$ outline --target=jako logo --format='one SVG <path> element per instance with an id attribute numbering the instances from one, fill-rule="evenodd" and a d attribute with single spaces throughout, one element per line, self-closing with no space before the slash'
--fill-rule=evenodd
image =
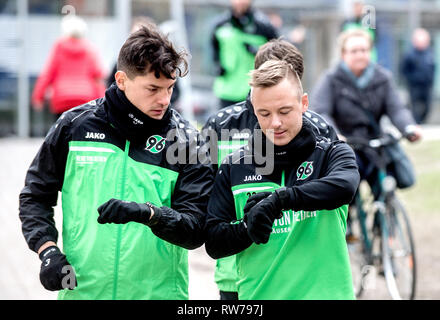
<path id="1" fill-rule="evenodd" d="M 248 175 L 250 176 L 246 176 L 244 180 L 244 182 L 254 181 L 258 181 L 262 180 L 262 176 L 260 175 Z"/>
<path id="2" fill-rule="evenodd" d="M 249 139 L 250 135 L 249 133 L 245 132 L 241 132 L 239 133 L 234 133 L 232 139 Z"/>
<path id="3" fill-rule="evenodd" d="M 130 117 L 133 121 L 133 124 L 138 125 L 143 125 L 143 122 L 135 117 L 134 116 L 131 112 L 129 115 L 128 113 L 129 119 Z"/>
<path id="4" fill-rule="evenodd" d="M 102 140 L 105 139 L 105 134 L 101 133 L 89 132 L 87 132 L 85 138 L 92 139 L 98 139 Z"/>

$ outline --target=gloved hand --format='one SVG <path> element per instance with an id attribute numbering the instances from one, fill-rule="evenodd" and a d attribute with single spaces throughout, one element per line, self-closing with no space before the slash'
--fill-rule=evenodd
<path id="1" fill-rule="evenodd" d="M 131 202 L 114 199 L 110 199 L 110 200 L 98 207 L 99 216 L 97 220 L 100 224 L 109 223 L 124 224 L 131 221 L 141 223 L 148 225 L 151 225 L 150 217 L 153 209 L 155 214 L 159 214 L 160 209 L 156 207 L 149 203 L 143 203 Z"/>
<path id="2" fill-rule="evenodd" d="M 279 195 L 279 190 L 283 190 L 282 189 L 278 189 L 274 192 L 261 192 L 251 196 L 247 201 L 246 204 L 244 208 L 244 212 L 247 212 L 259 202 L 264 199 L 265 199 L 271 203 L 271 207 L 273 211 L 271 215 L 274 215 L 276 219 L 278 219 L 282 217 L 282 211 L 284 203 L 283 202 Z M 273 196 L 271 198 L 267 199 L 269 196 Z"/>
<path id="3" fill-rule="evenodd" d="M 66 256 L 62 253 L 57 246 L 50 246 L 44 250 L 40 253 L 39 257 L 42 262 L 40 272 L 40 281 L 45 289 L 52 291 L 56 291 L 64 289 L 74 289 L 77 285 L 76 277 L 73 268 L 67 260 Z M 70 277 L 64 281 L 62 280 L 66 277 Z"/>
<path id="4" fill-rule="evenodd" d="M 244 213 L 249 212 L 249 210 L 257 204 L 257 203 L 266 198 L 273 193 L 271 192 L 259 192 L 249 197 L 245 205 L 244 210 L 243 208 Z"/>
<path id="5" fill-rule="evenodd" d="M 271 233 L 274 220 L 281 217 L 282 215 L 280 202 L 277 193 L 263 192 L 252 196 L 248 200 L 244 208 L 244 221 L 246 225 L 248 234 L 251 240 L 256 244 L 267 243 Z"/>
<path id="6" fill-rule="evenodd" d="M 278 219 L 282 217 L 282 210 L 293 209 L 289 206 L 291 206 L 291 202 L 294 197 L 294 195 L 291 188 L 282 187 L 277 189 L 273 193 L 269 192 L 261 192 L 251 196 L 247 201 L 244 209 L 244 213 L 248 211 L 260 201 L 269 196 L 272 195 L 274 196 L 270 199 L 273 205 L 275 217 Z"/>

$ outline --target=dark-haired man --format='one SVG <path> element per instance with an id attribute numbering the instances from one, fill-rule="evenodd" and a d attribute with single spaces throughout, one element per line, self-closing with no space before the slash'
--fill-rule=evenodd
<path id="1" fill-rule="evenodd" d="M 106 92 L 105 97 L 95 100 L 64 113 L 51 129 L 28 171 L 24 188 L 20 195 L 20 216 L 24 236 L 31 250 L 38 253 L 42 261 L 40 279 L 47 290 L 60 290 L 59 299 L 188 299 L 188 271 L 187 250 L 201 246 L 204 241 L 202 231 L 208 196 L 211 190 L 213 175 L 212 167 L 199 163 L 195 150 L 199 149 L 198 132 L 169 105 L 176 77 L 186 75 L 187 65 L 184 54 L 176 51 L 170 41 L 159 32 L 155 26 L 149 25 L 130 35 L 120 50 L 115 83 Z M 62 191 L 63 221 L 63 254 L 56 245 L 58 234 L 53 218 L 53 208 L 56 204 L 58 191 Z M 186 155 L 174 161 L 170 146 L 177 146 Z"/>

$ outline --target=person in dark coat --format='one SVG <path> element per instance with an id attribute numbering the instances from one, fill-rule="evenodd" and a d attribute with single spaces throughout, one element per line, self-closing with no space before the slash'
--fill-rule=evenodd
<path id="1" fill-rule="evenodd" d="M 419 28 L 413 32 L 412 41 L 412 46 L 409 51 L 405 54 L 401 66 L 401 72 L 407 83 L 411 101 L 411 106 L 413 115 L 417 123 L 421 124 L 425 123 L 429 114 L 431 107 L 431 102 L 432 90 L 434 81 L 435 67 L 434 55 L 430 47 L 430 36 L 426 29 Z"/>
<path id="2" fill-rule="evenodd" d="M 419 140 L 423 134 L 417 125 L 409 109 L 405 108 L 396 88 L 390 72 L 378 65 L 371 62 L 371 56 L 372 40 L 368 33 L 362 30 L 349 30 L 342 33 L 339 39 L 339 43 L 341 55 L 341 61 L 336 67 L 326 72 L 318 82 L 311 95 L 311 109 L 320 114 L 337 130 L 341 139 L 354 136 L 369 139 L 377 138 L 382 134 L 379 124 L 381 118 L 386 115 L 398 130 L 405 135 L 411 132 L 409 138 L 411 142 Z M 374 183 L 376 176 L 373 165 L 378 154 L 365 151 L 356 153 L 361 178 L 368 180 L 370 184 Z"/>

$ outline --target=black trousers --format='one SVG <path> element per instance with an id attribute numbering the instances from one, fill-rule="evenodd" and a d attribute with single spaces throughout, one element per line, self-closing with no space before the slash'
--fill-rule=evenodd
<path id="1" fill-rule="evenodd" d="M 418 124 L 422 124 L 426 122 L 428 116 L 431 108 L 431 96 L 432 92 L 430 85 L 422 86 L 419 85 L 415 86 L 413 85 L 409 87 L 409 91 L 411 100 L 411 107 L 412 113 L 415 119 Z"/>

